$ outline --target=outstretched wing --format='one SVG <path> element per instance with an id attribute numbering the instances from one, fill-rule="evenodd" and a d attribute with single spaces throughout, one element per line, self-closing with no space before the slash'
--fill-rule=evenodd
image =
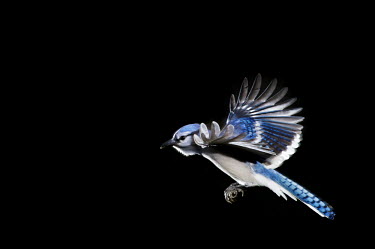
<path id="1" fill-rule="evenodd" d="M 226 145 L 237 146 L 251 150 L 255 152 L 261 152 L 265 155 L 267 159 L 265 163 L 269 168 L 276 168 L 279 166 L 294 153 L 301 140 L 301 131 L 303 126 L 298 123 L 304 119 L 300 116 L 293 116 L 303 109 L 299 108 L 286 109 L 296 101 L 296 97 L 285 101 L 280 102 L 285 96 L 288 90 L 286 87 L 274 94 L 278 82 L 274 79 L 263 92 L 259 95 L 261 87 L 261 76 L 258 74 L 250 90 L 246 77 L 242 84 L 237 102 L 232 94 L 230 101 L 230 112 L 225 125 L 222 130 L 216 122 L 212 122 L 211 128 L 209 131 L 206 125 L 202 124 L 201 125 L 199 134 L 194 136 L 195 143 L 203 147 L 219 145 Z"/>

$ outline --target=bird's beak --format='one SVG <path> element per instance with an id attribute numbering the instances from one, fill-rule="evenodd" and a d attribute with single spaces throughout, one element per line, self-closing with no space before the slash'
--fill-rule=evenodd
<path id="1" fill-rule="evenodd" d="M 167 141 L 160 146 L 160 149 L 164 149 L 163 148 L 171 146 L 175 144 L 176 142 L 172 139 L 171 139 Z"/>

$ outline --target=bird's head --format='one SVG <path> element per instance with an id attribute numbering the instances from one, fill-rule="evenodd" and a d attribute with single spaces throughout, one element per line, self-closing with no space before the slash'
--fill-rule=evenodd
<path id="1" fill-rule="evenodd" d="M 160 149 L 167 147 L 173 146 L 176 150 L 182 153 L 183 155 L 188 156 L 201 153 L 200 152 L 200 146 L 196 145 L 193 138 L 194 134 L 198 134 L 200 128 L 200 124 L 190 124 L 182 127 L 175 132 L 172 138 L 161 145 Z"/>

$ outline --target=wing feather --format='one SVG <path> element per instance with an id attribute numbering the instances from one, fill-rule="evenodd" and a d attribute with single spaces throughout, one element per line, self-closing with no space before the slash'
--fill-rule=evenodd
<path id="1" fill-rule="evenodd" d="M 203 123 L 201 123 L 199 132 L 200 136 L 201 137 L 203 141 L 208 141 L 209 137 L 209 134 L 207 126 Z"/>
<path id="2" fill-rule="evenodd" d="M 281 165 L 283 161 L 289 158 L 295 151 L 302 139 L 301 136 L 303 125 L 297 124 L 305 118 L 301 116 L 293 116 L 301 111 L 302 108 L 285 109 L 297 101 L 295 97 L 282 102 L 280 102 L 288 92 L 288 88 L 285 87 L 274 94 L 277 86 L 277 79 L 272 80 L 265 90 L 260 94 L 262 79 L 260 73 L 256 76 L 250 91 L 247 78 L 243 80 L 237 101 L 232 93 L 230 100 L 230 112 L 227 119 L 226 125 L 221 130 L 218 123 L 212 122 L 209 131 L 205 124 L 201 124 L 198 135 L 194 135 L 194 139 L 195 143 L 203 147 L 221 145 L 234 146 L 248 149 L 254 152 L 263 152 L 267 160 L 265 163 L 269 168 L 275 168 Z"/>
<path id="3" fill-rule="evenodd" d="M 218 123 L 214 121 L 213 121 L 211 125 L 211 134 L 210 139 L 213 140 L 217 138 L 218 138 L 218 137 L 220 134 L 220 127 Z"/>
<path id="4" fill-rule="evenodd" d="M 277 93 L 275 95 L 268 99 L 267 104 L 272 105 L 276 104 L 278 102 L 282 99 L 284 98 L 288 91 L 288 89 L 289 88 L 285 87 L 283 88 Z"/>
<path id="5" fill-rule="evenodd" d="M 258 94 L 260 90 L 261 84 L 261 76 L 262 75 L 258 74 L 255 79 L 252 87 L 247 98 L 248 99 L 247 101 L 248 103 L 252 101 L 254 101 L 254 100 Z"/>
<path id="6" fill-rule="evenodd" d="M 301 108 L 295 108 L 293 109 L 281 111 L 264 112 L 258 113 L 252 113 L 256 115 L 252 115 L 253 118 L 265 117 L 269 117 L 286 116 L 291 116 L 298 113 L 303 109 Z"/>
<path id="7" fill-rule="evenodd" d="M 275 79 L 271 81 L 271 82 L 266 89 L 257 99 L 258 102 L 265 102 L 272 94 L 276 88 L 277 84 L 277 80 Z"/>
<path id="8" fill-rule="evenodd" d="M 230 111 L 231 113 L 234 109 L 236 105 L 235 97 L 232 93 L 230 100 Z"/>
<path id="9" fill-rule="evenodd" d="M 275 105 L 272 104 L 272 106 L 268 101 L 267 104 L 269 105 L 265 106 L 257 106 L 259 107 L 255 110 L 249 110 L 249 113 L 256 114 L 266 112 L 270 112 L 274 111 L 283 110 L 293 104 L 297 99 L 298 98 L 293 98 L 291 99 L 290 99 L 281 104 Z M 251 109 L 251 107 L 248 108 Z"/>
<path id="10" fill-rule="evenodd" d="M 238 102 L 243 104 L 246 99 L 246 97 L 248 93 L 248 81 L 246 77 L 245 77 L 242 84 L 239 95 Z"/>

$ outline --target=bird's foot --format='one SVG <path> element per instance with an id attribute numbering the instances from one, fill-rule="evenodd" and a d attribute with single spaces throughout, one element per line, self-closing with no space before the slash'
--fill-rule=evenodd
<path id="1" fill-rule="evenodd" d="M 225 200 L 229 203 L 231 204 L 236 201 L 237 196 L 238 196 L 240 192 L 243 197 L 244 193 L 244 190 L 241 188 L 245 187 L 237 183 L 232 183 L 224 192 Z"/>

